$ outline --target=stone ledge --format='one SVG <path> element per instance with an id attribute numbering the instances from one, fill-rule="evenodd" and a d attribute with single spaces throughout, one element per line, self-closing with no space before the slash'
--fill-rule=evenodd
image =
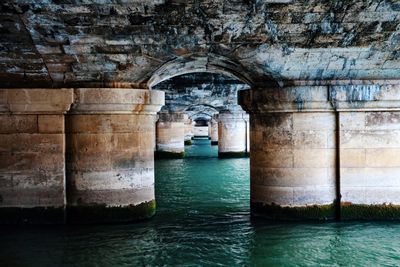
<path id="1" fill-rule="evenodd" d="M 74 100 L 73 89 L 0 89 L 0 113 L 25 114 L 62 114 L 67 112 Z"/>
<path id="2" fill-rule="evenodd" d="M 238 92 L 239 97 L 238 102 L 247 112 L 252 113 L 287 112 L 322 112 L 345 111 L 370 111 L 393 110 L 400 110 L 400 85 L 396 84 L 369 84 L 371 85 L 359 84 L 361 85 L 307 86 L 289 86 L 281 88 L 258 88 L 247 90 L 243 90 Z"/>
<path id="3" fill-rule="evenodd" d="M 74 88 L 75 100 L 70 112 L 72 114 L 141 114 L 143 113 L 154 114 L 158 112 L 164 104 L 164 92 L 160 91 L 143 89 L 130 89 L 96 88 L 79 88 L 75 89 Z"/>

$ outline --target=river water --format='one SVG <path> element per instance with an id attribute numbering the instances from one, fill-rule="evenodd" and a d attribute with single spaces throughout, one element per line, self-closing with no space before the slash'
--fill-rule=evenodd
<path id="1" fill-rule="evenodd" d="M 249 159 L 217 159 L 217 147 L 210 147 L 210 140 L 196 140 L 193 146 L 187 148 L 187 158 L 179 160 L 156 160 L 156 181 L 157 215 L 150 220 L 134 224 L 85 226 L 72 226 L 1 228 L 0 233 L 0 266 L 379 266 L 400 266 L 400 223 L 391 222 L 313 223 L 275 223 L 257 219 L 251 219 L 249 213 Z"/>

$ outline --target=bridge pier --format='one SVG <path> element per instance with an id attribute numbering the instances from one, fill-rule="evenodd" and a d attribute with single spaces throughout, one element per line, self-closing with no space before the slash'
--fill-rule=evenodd
<path id="1" fill-rule="evenodd" d="M 251 211 L 253 215 L 276 219 L 396 219 L 400 218 L 400 160 L 400 85 L 372 85 L 316 86 L 293 86 L 281 88 L 268 88 L 240 91 L 239 101 L 244 109 L 250 113 L 251 129 L 251 145 L 252 149 L 250 162 L 251 176 Z"/>
<path id="2" fill-rule="evenodd" d="M 188 115 L 184 114 L 185 118 L 184 127 L 185 127 L 184 134 L 185 135 L 184 138 L 185 145 L 192 145 L 192 140 L 194 136 L 194 128 L 193 121 L 186 116 Z"/>
<path id="3" fill-rule="evenodd" d="M 68 222 L 77 223 L 129 221 L 150 217 L 154 213 L 154 169 L 155 123 L 157 112 L 165 102 L 163 92 L 137 89 L 79 89 L 0 89 L 0 120 L 0 157 L 0 223 L 64 223 L 66 209 Z M 253 215 L 276 219 L 400 219 L 400 84 L 376 83 L 369 85 L 358 84 L 352 85 L 294 86 L 240 91 L 239 102 L 250 115 L 251 159 L 251 211 Z M 243 112 L 221 112 L 219 116 L 219 142 L 220 152 L 246 152 L 246 123 Z M 180 144 L 184 139 L 184 116 L 177 115 L 181 125 Z M 168 116 L 168 122 L 179 121 Z"/>
<path id="4" fill-rule="evenodd" d="M 216 119 L 215 115 L 211 118 L 210 123 L 210 128 L 211 132 L 210 133 L 211 141 L 211 145 L 218 145 L 218 121 Z"/>
<path id="5" fill-rule="evenodd" d="M 225 158 L 234 157 L 242 157 L 246 156 L 246 123 L 245 118 L 249 116 L 243 111 L 236 110 L 238 111 L 224 110 L 226 111 L 221 111 L 218 115 L 218 151 L 219 157 Z"/>
<path id="6" fill-rule="evenodd" d="M 133 221 L 150 217 L 155 214 L 154 175 L 154 150 L 156 113 L 164 103 L 164 92 L 135 89 L 103 89 L 75 89 L 76 100 L 70 112 L 66 117 L 67 149 L 67 218 L 70 223 L 118 222 Z"/>
<path id="7" fill-rule="evenodd" d="M 188 116 L 181 112 L 159 112 L 159 118 L 157 122 L 156 131 L 157 129 L 156 136 L 157 149 L 156 156 L 162 158 L 183 158 L 185 150 L 184 146 L 185 134 L 185 122 Z"/>

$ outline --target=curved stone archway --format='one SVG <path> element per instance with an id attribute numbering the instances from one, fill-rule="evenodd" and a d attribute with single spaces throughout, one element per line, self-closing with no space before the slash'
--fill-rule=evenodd
<path id="1" fill-rule="evenodd" d="M 178 76 L 191 73 L 201 73 L 203 72 L 221 74 L 234 78 L 250 86 L 253 85 L 253 81 L 247 73 L 247 71 L 242 65 L 231 60 L 223 56 L 209 53 L 207 54 L 189 54 L 167 62 L 151 74 L 151 75 L 147 81 L 147 86 L 151 89 L 156 85 L 164 81 L 172 78 Z"/>

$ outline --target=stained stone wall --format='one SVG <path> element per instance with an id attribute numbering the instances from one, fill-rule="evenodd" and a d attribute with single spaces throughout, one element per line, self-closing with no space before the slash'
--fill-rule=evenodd
<path id="1" fill-rule="evenodd" d="M 0 223 L 18 224 L 23 223 L 64 223 L 64 211 L 66 203 L 66 193 L 65 184 L 66 180 L 64 115 L 70 108 L 73 101 L 73 91 L 69 89 L 59 90 L 10 90 L 2 89 L 0 93 Z"/>
<path id="2" fill-rule="evenodd" d="M 392 0 L 345 1 L 293 0 L 229 1 L 225 0 L 187 1 L 166 1 L 162 0 L 128 1 L 98 0 L 94 1 L 66 0 L 55 1 L 47 0 L 5 0 L 0 3 L 0 86 L 5 87 L 39 87 L 88 86 L 129 87 L 133 84 L 146 83 L 153 73 L 167 62 L 174 61 L 175 72 L 201 70 L 206 71 L 217 70 L 221 71 L 227 70 L 255 83 L 262 83 L 273 79 L 280 82 L 299 80 L 398 79 L 400 36 L 399 28 L 400 10 L 398 1 Z M 170 75 L 169 69 L 161 69 L 156 76 L 163 77 Z"/>
<path id="3" fill-rule="evenodd" d="M 347 112 L 340 113 L 340 153 L 341 167 L 340 171 L 343 209 L 347 209 L 350 204 L 357 205 L 381 205 L 384 203 L 387 205 L 400 205 L 400 198 L 399 196 L 400 188 L 400 111 L 386 112 L 381 111 L 375 112 L 359 112 L 355 113 Z M 362 214 L 346 214 L 350 218 L 358 217 Z"/>
<path id="4" fill-rule="evenodd" d="M 251 193 L 252 213 L 270 218 L 298 219 L 313 218 L 325 219 L 330 218 L 353 219 L 400 219 L 400 214 L 398 173 L 400 152 L 399 148 L 399 110 L 400 88 L 398 84 L 382 84 L 363 86 L 314 86 L 308 90 L 304 86 L 259 90 L 241 91 L 239 99 L 243 107 L 250 112 L 251 122 Z"/>

